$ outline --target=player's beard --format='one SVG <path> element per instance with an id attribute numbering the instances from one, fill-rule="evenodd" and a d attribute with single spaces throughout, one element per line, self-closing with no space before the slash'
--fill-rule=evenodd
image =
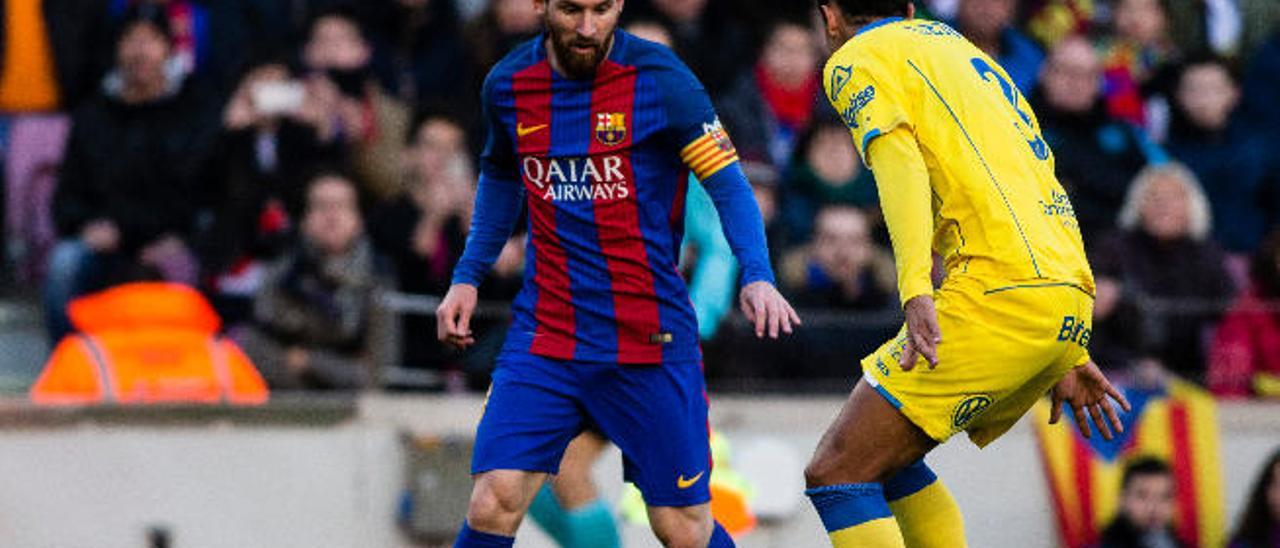
<path id="1" fill-rule="evenodd" d="M 552 51 L 565 75 L 571 79 L 580 80 L 592 78 L 595 74 L 598 67 L 604 59 L 608 52 L 613 40 L 613 33 L 609 32 L 605 39 L 598 42 L 586 39 L 570 34 L 562 38 L 552 35 Z M 579 52 L 576 47 L 589 48 L 589 52 Z"/>

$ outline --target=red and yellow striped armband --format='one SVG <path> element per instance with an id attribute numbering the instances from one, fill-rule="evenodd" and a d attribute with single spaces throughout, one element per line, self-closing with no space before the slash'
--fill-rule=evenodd
<path id="1" fill-rule="evenodd" d="M 704 181 L 723 169 L 738 161 L 738 154 L 727 134 L 717 120 L 716 124 L 704 124 L 705 133 L 684 147 L 681 152 L 682 162 L 691 169 L 698 180 Z"/>

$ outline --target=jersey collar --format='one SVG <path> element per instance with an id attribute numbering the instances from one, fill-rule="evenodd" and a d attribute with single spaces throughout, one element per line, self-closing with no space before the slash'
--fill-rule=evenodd
<path id="1" fill-rule="evenodd" d="M 860 28 L 853 36 L 857 36 L 876 28 L 903 20 L 903 17 L 896 16 L 892 17 L 888 17 L 877 20 Z"/>

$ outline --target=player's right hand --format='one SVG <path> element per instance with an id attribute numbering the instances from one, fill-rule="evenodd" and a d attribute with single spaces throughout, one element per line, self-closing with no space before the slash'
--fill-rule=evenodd
<path id="1" fill-rule="evenodd" d="M 938 365 L 937 346 L 941 341 L 941 334 L 933 298 L 929 295 L 919 295 L 909 300 L 904 306 L 907 331 L 907 341 L 900 364 L 901 370 L 908 371 L 914 368 L 919 356 L 923 356 L 927 361 L 931 370 Z"/>
<path id="2" fill-rule="evenodd" d="M 438 340 L 457 349 L 466 349 L 475 343 L 475 338 L 470 329 L 470 321 L 478 300 L 476 287 L 466 284 L 453 284 L 436 311 Z"/>
<path id="3" fill-rule="evenodd" d="M 779 332 L 788 335 L 793 334 L 793 325 L 798 326 L 802 324 L 800 317 L 772 283 L 765 281 L 756 281 L 742 288 L 739 298 L 741 308 L 748 321 L 753 324 L 757 338 L 765 338 L 766 332 L 771 339 L 779 338 Z"/>

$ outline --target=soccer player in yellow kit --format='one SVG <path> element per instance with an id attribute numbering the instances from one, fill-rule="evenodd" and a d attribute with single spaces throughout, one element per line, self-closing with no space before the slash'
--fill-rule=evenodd
<path id="1" fill-rule="evenodd" d="M 875 174 L 895 254 L 906 322 L 899 335 L 862 361 L 863 376 L 820 443 L 805 473 L 810 497 L 836 547 L 954 547 L 965 545 L 960 509 L 922 458 L 937 445 L 962 430 L 980 447 L 1002 435 L 1047 390 L 1054 398 L 1054 423 L 1065 401 L 1086 434 L 1089 417 L 1107 439 L 1122 427 L 1108 396 L 1126 410 L 1129 405 L 1089 359 L 1094 285 L 1070 201 L 1054 175 L 1054 160 L 1028 104 L 998 64 L 944 23 L 915 20 L 911 0 L 818 0 L 833 54 L 824 70 L 824 90 L 852 133 L 857 151 Z M 931 282 L 932 251 L 942 258 L 947 278 L 936 292 Z"/>

